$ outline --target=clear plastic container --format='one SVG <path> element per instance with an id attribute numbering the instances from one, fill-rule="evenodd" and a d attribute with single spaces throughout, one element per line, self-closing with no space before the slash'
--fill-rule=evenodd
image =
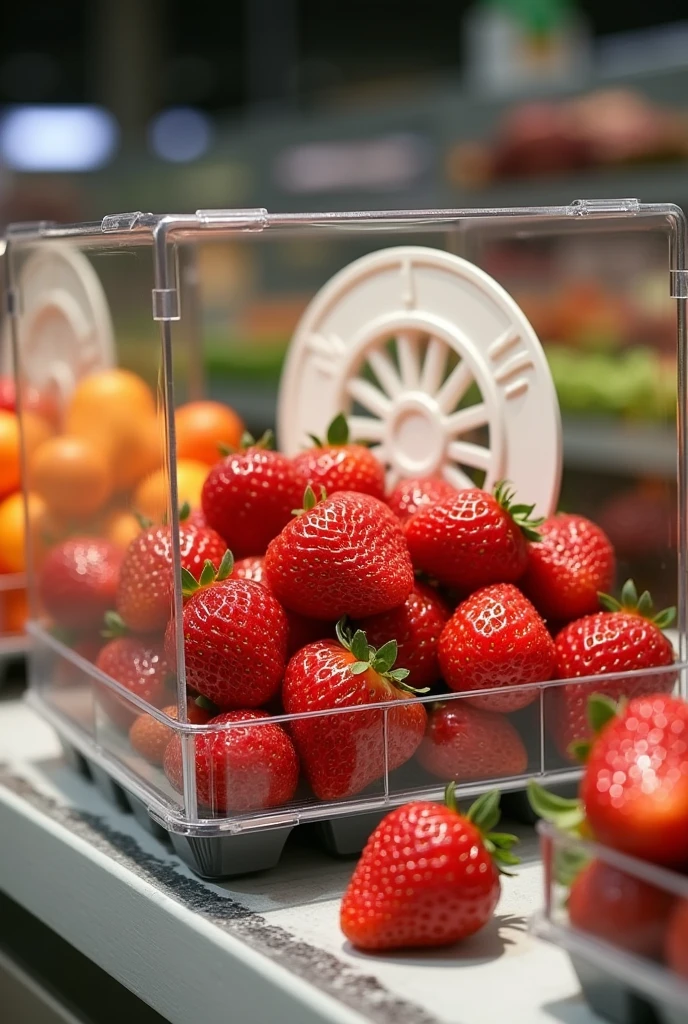
<path id="1" fill-rule="evenodd" d="M 142 477 L 158 471 L 158 517 L 177 531 L 182 477 L 178 475 L 173 408 L 204 393 L 204 367 L 208 368 L 207 393 L 227 399 L 258 430 L 277 420 L 279 446 L 292 455 L 342 409 L 353 415 L 353 427 L 388 439 L 377 451 L 388 467 L 388 481 L 444 467 L 449 480 L 488 486 L 505 475 L 544 516 L 559 506 L 617 523 L 613 502 L 633 487 L 649 494 L 654 528 L 642 524 L 619 541 L 618 583 L 631 576 L 652 590 L 658 607 L 677 603 L 676 664 L 669 669 L 575 680 L 577 700 L 601 688 L 627 692 L 682 686 L 685 663 L 685 459 L 684 386 L 686 269 L 684 214 L 672 205 L 606 200 L 555 208 L 284 215 L 258 210 L 216 210 L 181 216 L 126 214 L 79 226 L 21 225 L 8 230 L 7 286 L 21 388 L 36 360 L 36 326 L 47 315 L 61 351 L 104 366 L 103 353 L 147 382 L 149 395 L 126 389 L 115 413 L 92 394 L 62 429 L 107 455 L 107 481 L 94 461 L 61 453 L 39 472 L 65 533 L 113 538 L 113 520 L 132 513 Z M 253 867 L 260 849 L 277 846 L 298 823 L 319 822 L 325 828 L 379 814 L 414 795 L 440 796 L 449 772 L 418 755 L 394 765 L 394 713 L 389 704 L 332 712 L 353 735 L 363 734 L 375 766 L 366 784 L 341 797 L 318 799 L 302 774 L 293 798 L 276 806 L 233 806 L 236 779 L 209 780 L 196 764 L 204 743 L 239 726 L 190 724 L 183 651 L 179 546 L 165 572 L 172 626 L 158 622 L 146 640 L 159 655 L 167 627 L 177 654 L 173 680 L 152 704 L 135 696 L 93 665 L 101 640 L 98 614 L 64 628 L 46 611 L 45 550 L 35 543 L 30 555 L 31 700 L 94 775 L 113 781 L 124 798 L 181 842 L 195 843 L 194 865 L 207 840 L 243 836 Z M 636 394 L 635 410 L 564 413 L 562 446 L 560 406 L 538 338 L 513 297 L 528 305 L 523 276 L 553 294 L 587 274 L 591 264 L 633 303 L 641 272 L 664 281 L 660 314 L 673 325 L 672 375 L 679 405 L 652 383 Z M 461 766 L 459 797 L 498 783 L 504 790 L 520 790 L 531 776 L 564 783 L 578 777 L 560 730 L 568 685 L 544 679 L 532 687 L 530 704 L 507 717 L 519 752 L 506 766 Z M 129 722 L 145 711 L 179 738 L 178 772 L 166 772 L 131 748 Z M 606 349 L 607 366 L 622 365 L 638 341 L 628 334 Z M 73 265 L 81 265 L 81 288 L 64 278 L 64 260 Z M 441 694 L 441 702 L 460 710 L 470 695 Z M 67 396 L 58 358 L 43 360 Z M 277 709 L 272 722 L 294 732 L 294 722 Z M 36 484 L 36 465 L 29 461 L 25 477 L 29 492 Z M 278 396 L 276 380 L 289 343 Z M 430 710 L 438 695 L 419 698 Z M 257 737 L 265 722 L 248 725 Z M 177 721 L 161 711 L 173 705 Z M 31 268 L 40 255 L 41 275 Z"/>
<path id="2" fill-rule="evenodd" d="M 688 878 L 599 845 L 567 836 L 548 824 L 539 824 L 545 879 L 545 910 L 535 921 L 535 933 L 566 950 L 578 975 L 585 996 L 595 1012 L 616 1024 L 631 1024 L 639 1020 L 657 1021 L 661 1024 L 680 1024 L 688 1019 L 688 978 L 676 973 L 667 963 L 672 923 L 684 904 L 688 906 Z M 644 928 L 633 928 L 630 914 L 621 911 L 624 928 L 618 926 L 608 906 L 594 913 L 589 902 L 572 895 L 572 885 L 580 884 L 586 871 L 594 871 L 602 883 L 594 882 L 597 904 L 604 902 L 606 892 L 611 894 L 610 906 L 619 904 L 618 893 L 625 893 L 628 905 L 633 899 L 647 908 L 652 900 L 653 911 L 644 910 Z"/>

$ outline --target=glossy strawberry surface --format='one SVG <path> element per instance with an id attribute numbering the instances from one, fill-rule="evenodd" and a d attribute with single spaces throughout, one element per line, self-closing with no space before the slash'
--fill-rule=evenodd
<path id="1" fill-rule="evenodd" d="M 491 779 L 524 774 L 528 765 L 528 754 L 520 735 L 512 723 L 506 716 L 470 706 L 465 699 L 453 699 L 430 710 L 425 736 L 417 754 L 417 759 L 426 771 L 446 781 L 454 780 L 460 782 Z"/>
<path id="2" fill-rule="evenodd" d="M 370 642 L 378 648 L 390 640 L 396 640 L 398 648 L 395 665 L 410 670 L 409 682 L 415 689 L 430 686 L 439 679 L 438 641 L 451 612 L 443 600 L 432 587 L 416 581 L 412 591 L 403 604 L 387 612 L 361 620 L 358 624 L 366 633 Z"/>
<path id="3" fill-rule="evenodd" d="M 117 610 L 127 627 L 134 632 L 147 633 L 164 630 L 171 613 L 173 593 L 173 559 L 171 526 L 155 526 L 141 532 L 129 545 L 123 560 L 116 603 Z M 206 559 L 218 568 L 228 547 L 222 539 L 213 529 L 192 526 L 182 523 L 179 529 L 181 563 L 195 578 L 200 574 Z"/>
<path id="4" fill-rule="evenodd" d="M 289 657 L 302 647 L 317 640 L 334 637 L 334 624 L 302 615 L 285 608 L 289 629 L 287 653 Z M 260 583 L 269 588 L 265 575 L 265 558 L 261 556 L 250 556 L 235 562 L 232 578 L 248 579 Z"/>
<path id="5" fill-rule="evenodd" d="M 587 703 L 592 693 L 600 693 L 616 700 L 664 691 L 669 694 L 675 685 L 675 672 L 635 676 L 632 670 L 668 666 L 674 662 L 674 652 L 670 641 L 654 623 L 638 614 L 621 611 L 617 612 L 600 612 L 573 622 L 558 633 L 555 642 L 555 659 L 554 678 L 563 679 L 603 676 L 612 673 L 630 673 L 622 678 L 613 680 L 593 679 L 589 682 L 552 688 L 546 695 L 546 713 L 547 727 L 561 756 L 571 761 L 575 760 L 569 749 L 573 742 L 590 738 L 591 731 L 587 716 Z"/>
<path id="6" fill-rule="evenodd" d="M 230 578 L 200 589 L 186 601 L 183 613 L 183 630 L 187 685 L 224 710 L 260 707 L 272 699 L 278 690 L 285 670 L 288 634 L 287 616 L 277 601 L 265 587 L 255 581 Z M 166 635 L 166 649 L 172 661 L 175 636 L 171 622 Z"/>
<path id="7" fill-rule="evenodd" d="M 437 803 L 418 802 L 408 804 L 388 814 L 372 834 L 357 865 L 342 902 L 340 920 L 343 933 L 354 946 L 366 950 L 379 950 L 448 945 L 473 935 L 490 920 L 500 896 L 500 881 L 498 871 L 485 847 L 480 831 L 466 818 Z"/>
<path id="8" fill-rule="evenodd" d="M 298 780 L 298 760 L 293 743 L 282 726 L 273 722 L 266 712 L 251 710 L 237 710 L 216 716 L 207 724 L 219 727 L 195 737 L 195 767 L 196 787 L 199 803 L 212 813 L 245 812 L 280 806 L 293 798 Z M 164 759 L 164 770 L 172 785 L 181 792 L 183 788 L 182 750 L 179 736 L 174 736 L 166 748 Z"/>
<path id="9" fill-rule="evenodd" d="M 635 698 L 595 738 L 586 765 L 580 791 L 589 824 L 597 841 L 629 854 L 662 865 L 680 867 L 688 865 L 688 703 L 661 693 Z"/>
<path id="10" fill-rule="evenodd" d="M 538 529 L 542 539 L 528 545 L 528 566 L 520 585 L 542 616 L 549 620 L 565 622 L 593 613 L 599 609 L 599 592 L 608 593 L 613 587 L 615 571 L 615 555 L 610 541 L 600 527 L 582 516 L 569 514 L 560 514 L 548 518 Z"/>
<path id="11" fill-rule="evenodd" d="M 394 488 L 387 498 L 387 502 L 390 508 L 402 521 L 409 518 L 421 509 L 453 498 L 456 493 L 456 489 L 442 478 L 430 477 L 407 478 L 400 481 Z"/>
<path id="12" fill-rule="evenodd" d="M 414 583 L 413 568 L 399 522 L 384 503 L 372 497 L 354 492 L 341 492 L 294 517 L 268 548 L 265 565 L 266 579 L 272 591 L 286 608 L 312 618 L 334 621 L 346 615 L 357 618 L 384 612 L 402 603 L 410 594 Z"/>
<path id="13" fill-rule="evenodd" d="M 154 639 L 135 636 L 123 636 L 109 641 L 100 651 L 95 664 L 103 672 L 119 683 L 128 691 L 159 708 L 171 696 L 166 684 L 169 676 L 169 666 L 161 643 Z M 103 685 L 98 687 L 98 700 L 110 719 L 123 728 L 129 728 L 141 710 L 134 704 L 130 704 Z"/>
<path id="14" fill-rule="evenodd" d="M 352 672 L 356 657 L 335 641 L 320 641 L 304 647 L 290 659 L 284 678 L 282 696 L 285 713 L 298 715 L 318 711 L 339 711 L 335 714 L 291 721 L 290 728 L 307 778 L 316 796 L 324 800 L 338 799 L 354 795 L 382 778 L 385 772 L 385 722 L 387 731 L 387 755 L 389 771 L 410 759 L 423 738 L 427 714 L 422 704 L 371 668 L 359 674 Z M 379 703 L 391 703 L 385 710 L 365 706 Z"/>
<path id="15" fill-rule="evenodd" d="M 457 692 L 472 691 L 488 691 L 494 688 L 512 686 L 520 688 L 514 692 L 466 698 L 470 704 L 492 711 L 511 712 L 526 706 L 536 699 L 538 690 L 526 684 L 551 680 L 554 666 L 554 643 L 543 621 L 531 604 L 513 584 L 495 584 L 477 591 L 459 605 L 444 629 L 439 641 L 439 659 L 443 677 L 451 689 Z"/>
<path id="16" fill-rule="evenodd" d="M 497 582 L 516 582 L 526 571 L 528 556 L 525 536 L 512 517 L 490 493 L 477 489 L 466 489 L 443 501 L 420 510 L 405 523 L 405 534 L 414 568 L 425 572 L 443 584 L 468 592 Z"/>
<path id="17" fill-rule="evenodd" d="M 264 554 L 269 543 L 291 519 L 293 510 L 302 504 L 304 489 L 290 459 L 280 453 L 257 447 L 251 447 L 243 451 L 230 454 L 211 468 L 202 493 L 202 510 L 208 524 L 219 533 L 237 558 Z"/>
<path id="18" fill-rule="evenodd" d="M 41 568 L 39 582 L 39 593 L 42 606 L 55 624 L 61 627 L 82 630 L 102 626 L 105 613 L 114 606 L 119 580 L 123 556 L 119 547 L 105 540 L 84 537 L 67 540 L 53 547 L 47 555 Z"/>
<path id="19" fill-rule="evenodd" d="M 324 487 L 327 495 L 342 491 L 355 491 L 368 494 L 382 500 L 385 492 L 385 478 L 383 465 L 367 447 L 353 444 L 344 444 L 309 448 L 295 456 L 292 461 L 296 473 L 304 491 L 306 486 L 311 485 L 317 494 L 320 487 Z"/>

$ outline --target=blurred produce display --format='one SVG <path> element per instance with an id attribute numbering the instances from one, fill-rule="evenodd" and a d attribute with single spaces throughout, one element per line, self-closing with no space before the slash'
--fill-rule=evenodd
<path id="1" fill-rule="evenodd" d="M 661 107 L 631 89 L 597 90 L 584 96 L 557 102 L 525 102 L 512 108 L 501 118 L 492 139 L 459 143 L 449 151 L 448 174 L 453 183 L 462 187 L 480 187 L 497 180 L 553 175 L 591 168 L 613 168 L 633 164 L 684 160 L 688 158 L 688 118 L 683 112 Z"/>

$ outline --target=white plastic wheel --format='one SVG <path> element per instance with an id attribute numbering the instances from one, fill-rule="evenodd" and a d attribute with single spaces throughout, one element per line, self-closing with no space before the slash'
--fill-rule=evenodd
<path id="1" fill-rule="evenodd" d="M 116 365 L 114 332 L 107 302 L 100 280 L 87 258 L 75 249 L 50 245 L 33 253 L 23 265 L 18 282 L 22 314 L 20 321 L 20 349 L 23 379 L 43 393 L 52 393 L 63 406 L 71 395 L 77 382 L 84 376 Z M 12 349 L 9 343 L 4 346 L 3 359 L 5 372 L 12 372 Z"/>
<path id="2" fill-rule="evenodd" d="M 534 330 L 516 303 L 500 285 L 478 267 L 455 255 L 425 247 L 394 247 L 365 256 L 342 270 L 319 291 L 305 312 L 292 339 L 282 376 L 278 407 L 280 449 L 291 455 L 309 444 L 309 433 L 321 436 L 336 413 L 347 412 L 353 440 L 367 441 L 386 468 L 389 488 L 405 476 L 440 475 L 458 488 L 479 485 L 489 490 L 502 478 L 511 481 L 521 502 L 534 503 L 539 514 L 550 515 L 558 501 L 562 462 L 559 406 L 548 363 Z"/>

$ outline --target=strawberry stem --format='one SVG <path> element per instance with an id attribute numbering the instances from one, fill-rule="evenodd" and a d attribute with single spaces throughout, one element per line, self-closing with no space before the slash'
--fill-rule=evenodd
<path id="1" fill-rule="evenodd" d="M 515 503 L 516 494 L 508 481 L 502 480 L 496 484 L 493 492 L 495 500 L 510 516 L 522 532 L 527 540 L 534 543 L 541 541 L 541 535 L 536 528 L 544 523 L 544 517 L 533 517 L 535 505 L 531 505 Z"/>
<path id="2" fill-rule="evenodd" d="M 292 515 L 298 516 L 310 511 L 321 501 L 326 499 L 327 493 L 324 486 L 320 484 L 320 498 L 317 497 L 313 488 L 309 484 L 305 489 L 302 508 L 292 509 Z"/>
<path id="3" fill-rule="evenodd" d="M 227 548 L 218 568 L 208 558 L 204 563 L 198 581 L 188 569 L 182 567 L 181 572 L 182 594 L 184 598 L 189 598 L 200 590 L 219 582 L 226 580 L 232 574 L 234 566 L 234 559 L 231 551 Z"/>
<path id="4" fill-rule="evenodd" d="M 105 628 L 101 631 L 101 635 L 105 638 L 110 639 L 127 636 L 130 633 L 124 621 L 118 613 L 114 611 L 106 611 L 104 618 L 104 624 Z"/>
<path id="5" fill-rule="evenodd" d="M 429 688 L 418 689 L 405 682 L 410 673 L 406 668 L 393 668 L 398 652 L 397 640 L 392 639 L 377 649 L 369 644 L 365 632 L 359 629 L 354 632 L 348 627 L 346 616 L 336 623 L 336 636 L 342 647 L 353 655 L 356 660 L 348 667 L 352 675 L 362 674 L 370 668 L 391 682 L 398 688 L 413 695 L 417 695 L 429 692 Z"/>
<path id="6" fill-rule="evenodd" d="M 612 612 L 625 612 L 629 614 L 635 614 L 650 621 L 660 629 L 666 629 L 672 624 L 676 615 L 676 608 L 672 606 L 654 614 L 653 602 L 650 593 L 646 590 L 639 595 L 634 579 L 628 579 L 623 585 L 619 599 L 602 592 L 598 592 L 598 598 L 603 609 Z"/>
<path id="7" fill-rule="evenodd" d="M 510 875 L 503 867 L 519 865 L 520 859 L 510 851 L 519 841 L 517 836 L 507 833 L 495 832 L 494 830 L 500 819 L 500 791 L 492 790 L 478 796 L 464 817 L 479 830 L 485 846 L 500 874 Z M 456 802 L 456 782 L 450 782 L 445 791 L 445 804 L 453 812 L 460 815 L 461 811 Z"/>

